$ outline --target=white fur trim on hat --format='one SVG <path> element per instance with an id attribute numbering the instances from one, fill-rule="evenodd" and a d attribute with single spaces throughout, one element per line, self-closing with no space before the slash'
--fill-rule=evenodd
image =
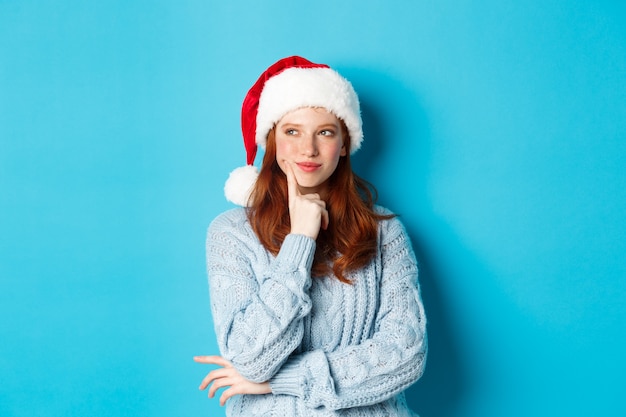
<path id="1" fill-rule="evenodd" d="M 304 107 L 322 107 L 344 121 L 349 132 L 351 141 L 349 153 L 353 153 L 360 148 L 363 137 L 359 100 L 350 82 L 334 70 L 330 68 L 301 68 L 293 67 L 288 68 L 266 81 L 260 98 L 256 122 L 256 143 L 264 149 L 265 147 L 267 134 L 282 117 L 289 112 Z"/>

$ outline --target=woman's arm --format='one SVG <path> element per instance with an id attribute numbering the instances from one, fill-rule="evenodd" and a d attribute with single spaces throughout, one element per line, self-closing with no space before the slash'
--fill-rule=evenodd
<path id="1" fill-rule="evenodd" d="M 337 409 L 374 404 L 386 400 L 414 383 L 423 373 L 427 351 L 426 322 L 417 279 L 417 264 L 407 235 L 399 221 L 393 219 L 390 223 L 382 245 L 382 275 L 379 305 L 375 326 L 375 334 L 361 344 L 338 349 L 332 352 L 325 352 L 320 350 L 292 356 L 270 381 L 273 393 L 299 396 L 310 408 L 323 407 Z"/>
<path id="2" fill-rule="evenodd" d="M 302 318 L 309 314 L 312 305 L 307 291 L 311 283 L 310 270 L 315 249 L 315 240 L 299 235 L 287 235 L 278 255 L 270 261 L 270 268 L 260 277 L 256 277 L 253 265 L 261 257 L 268 256 L 262 250 L 254 249 L 260 245 L 250 230 L 244 231 L 242 225 L 223 218 L 219 218 L 210 225 L 207 237 L 207 266 L 209 278 L 211 305 L 218 345 L 223 357 L 231 362 L 243 377 L 253 382 L 264 382 L 271 378 L 301 342 L 303 331 Z"/>

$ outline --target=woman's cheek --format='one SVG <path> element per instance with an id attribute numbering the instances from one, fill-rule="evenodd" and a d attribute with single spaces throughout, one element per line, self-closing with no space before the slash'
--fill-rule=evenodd
<path id="1" fill-rule="evenodd" d="M 290 146 L 284 142 L 277 141 L 276 146 L 276 159 L 281 170 L 285 173 L 285 167 L 284 165 L 286 160 L 290 161 L 290 151 L 289 153 Z"/>
<path id="2" fill-rule="evenodd" d="M 345 153 L 343 152 L 345 148 L 337 144 L 331 144 L 333 145 L 329 145 L 327 153 L 327 155 L 332 155 L 332 159 L 337 160 L 342 156 L 345 156 Z"/>

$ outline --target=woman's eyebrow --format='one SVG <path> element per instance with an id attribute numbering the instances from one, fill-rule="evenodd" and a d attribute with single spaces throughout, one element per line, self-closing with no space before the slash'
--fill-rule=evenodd
<path id="1" fill-rule="evenodd" d="M 323 123 L 315 126 L 316 129 L 325 128 L 329 128 L 329 127 L 337 129 L 338 125 L 334 123 Z M 283 128 L 286 127 L 302 127 L 303 125 L 304 124 L 288 122 L 283 124 L 279 124 L 279 127 Z"/>

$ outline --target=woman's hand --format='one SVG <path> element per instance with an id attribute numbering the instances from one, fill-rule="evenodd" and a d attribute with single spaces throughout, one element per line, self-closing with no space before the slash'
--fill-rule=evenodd
<path id="1" fill-rule="evenodd" d="M 195 356 L 194 361 L 200 363 L 217 365 L 221 367 L 210 372 L 203 380 L 199 387 L 200 390 L 205 390 L 210 384 L 208 395 L 212 399 L 219 388 L 228 387 L 222 394 L 220 398 L 220 405 L 223 406 L 228 399 L 236 395 L 247 394 L 267 394 L 271 393 L 269 382 L 259 383 L 251 382 L 240 375 L 230 362 L 220 356 Z"/>
<path id="2" fill-rule="evenodd" d="M 291 233 L 304 235 L 316 239 L 319 233 L 320 228 L 327 229 L 329 222 L 329 215 L 327 210 L 325 201 L 321 199 L 318 194 L 301 194 L 298 188 L 297 180 L 290 162 L 285 161 L 285 173 L 287 178 L 289 202 L 289 207 L 291 227 Z"/>

